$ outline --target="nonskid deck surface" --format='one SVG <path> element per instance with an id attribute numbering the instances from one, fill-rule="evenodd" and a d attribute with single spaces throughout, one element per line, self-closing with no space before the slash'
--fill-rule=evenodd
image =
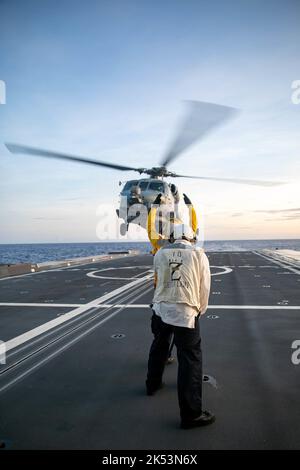
<path id="1" fill-rule="evenodd" d="M 212 285 L 209 309 L 201 322 L 205 374 L 209 380 L 204 383 L 204 406 L 216 414 L 216 423 L 210 427 L 196 430 L 180 430 L 176 386 L 177 363 L 167 366 L 164 380 L 167 386 L 154 397 L 146 397 L 144 387 L 148 350 L 152 339 L 150 329 L 152 286 L 152 257 L 148 255 L 120 258 L 76 267 L 64 268 L 0 280 L 0 338 L 7 346 L 7 363 L 0 366 L 0 439 L 11 449 L 149 449 L 300 448 L 300 366 L 292 363 L 292 343 L 300 338 L 300 277 L 297 269 L 271 260 L 253 252 L 209 252 L 212 275 Z"/>

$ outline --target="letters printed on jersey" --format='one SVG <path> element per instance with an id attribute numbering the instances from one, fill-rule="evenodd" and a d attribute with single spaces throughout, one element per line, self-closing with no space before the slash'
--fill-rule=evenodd
<path id="1" fill-rule="evenodd" d="M 199 312 L 201 308 L 200 292 L 202 277 L 202 272 L 201 267 L 203 264 L 203 259 L 206 255 L 202 249 L 189 245 L 191 244 L 175 243 L 161 248 L 156 254 L 154 258 L 154 267 L 157 278 L 157 282 L 153 302 L 185 303 L 191 306 L 196 306 Z"/>

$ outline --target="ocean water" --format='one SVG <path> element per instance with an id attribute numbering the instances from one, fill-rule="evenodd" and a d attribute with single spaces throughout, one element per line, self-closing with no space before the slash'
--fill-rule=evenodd
<path id="1" fill-rule="evenodd" d="M 94 243 L 53 243 L 31 244 L 0 244 L 0 264 L 29 263 L 39 263 L 43 262 L 104 254 L 110 251 L 123 250 L 139 250 L 143 253 L 149 252 L 151 248 L 150 243 L 146 242 L 96 242 Z M 290 240 L 241 240 L 207 241 L 203 244 L 206 251 L 247 251 L 267 248 L 270 249 L 292 249 L 300 251 L 300 239 Z"/>

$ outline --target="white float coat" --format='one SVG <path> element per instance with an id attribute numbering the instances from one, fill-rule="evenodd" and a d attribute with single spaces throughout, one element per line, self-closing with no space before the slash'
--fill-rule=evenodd
<path id="1" fill-rule="evenodd" d="M 154 260 L 155 281 L 156 285 L 153 301 L 153 308 L 156 314 L 160 316 L 164 322 L 176 326 L 194 327 L 194 319 L 199 314 L 204 314 L 207 309 L 211 282 L 210 275 L 209 261 L 203 249 L 197 247 L 185 240 L 179 240 L 172 244 L 164 245 L 155 255 Z"/>

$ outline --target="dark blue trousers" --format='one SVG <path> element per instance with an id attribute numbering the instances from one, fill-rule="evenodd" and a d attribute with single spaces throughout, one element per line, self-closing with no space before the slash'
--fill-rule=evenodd
<path id="1" fill-rule="evenodd" d="M 151 327 L 154 338 L 150 350 L 148 364 L 147 385 L 154 388 L 162 382 L 162 378 L 169 350 L 172 334 L 174 332 L 174 339 L 177 350 L 178 366 L 177 386 L 180 414 L 182 419 L 192 419 L 198 417 L 202 411 L 202 361 L 201 342 L 199 322 L 199 318 L 195 318 L 195 328 L 189 328 L 174 326 L 164 323 L 154 312 L 151 321 Z"/>

